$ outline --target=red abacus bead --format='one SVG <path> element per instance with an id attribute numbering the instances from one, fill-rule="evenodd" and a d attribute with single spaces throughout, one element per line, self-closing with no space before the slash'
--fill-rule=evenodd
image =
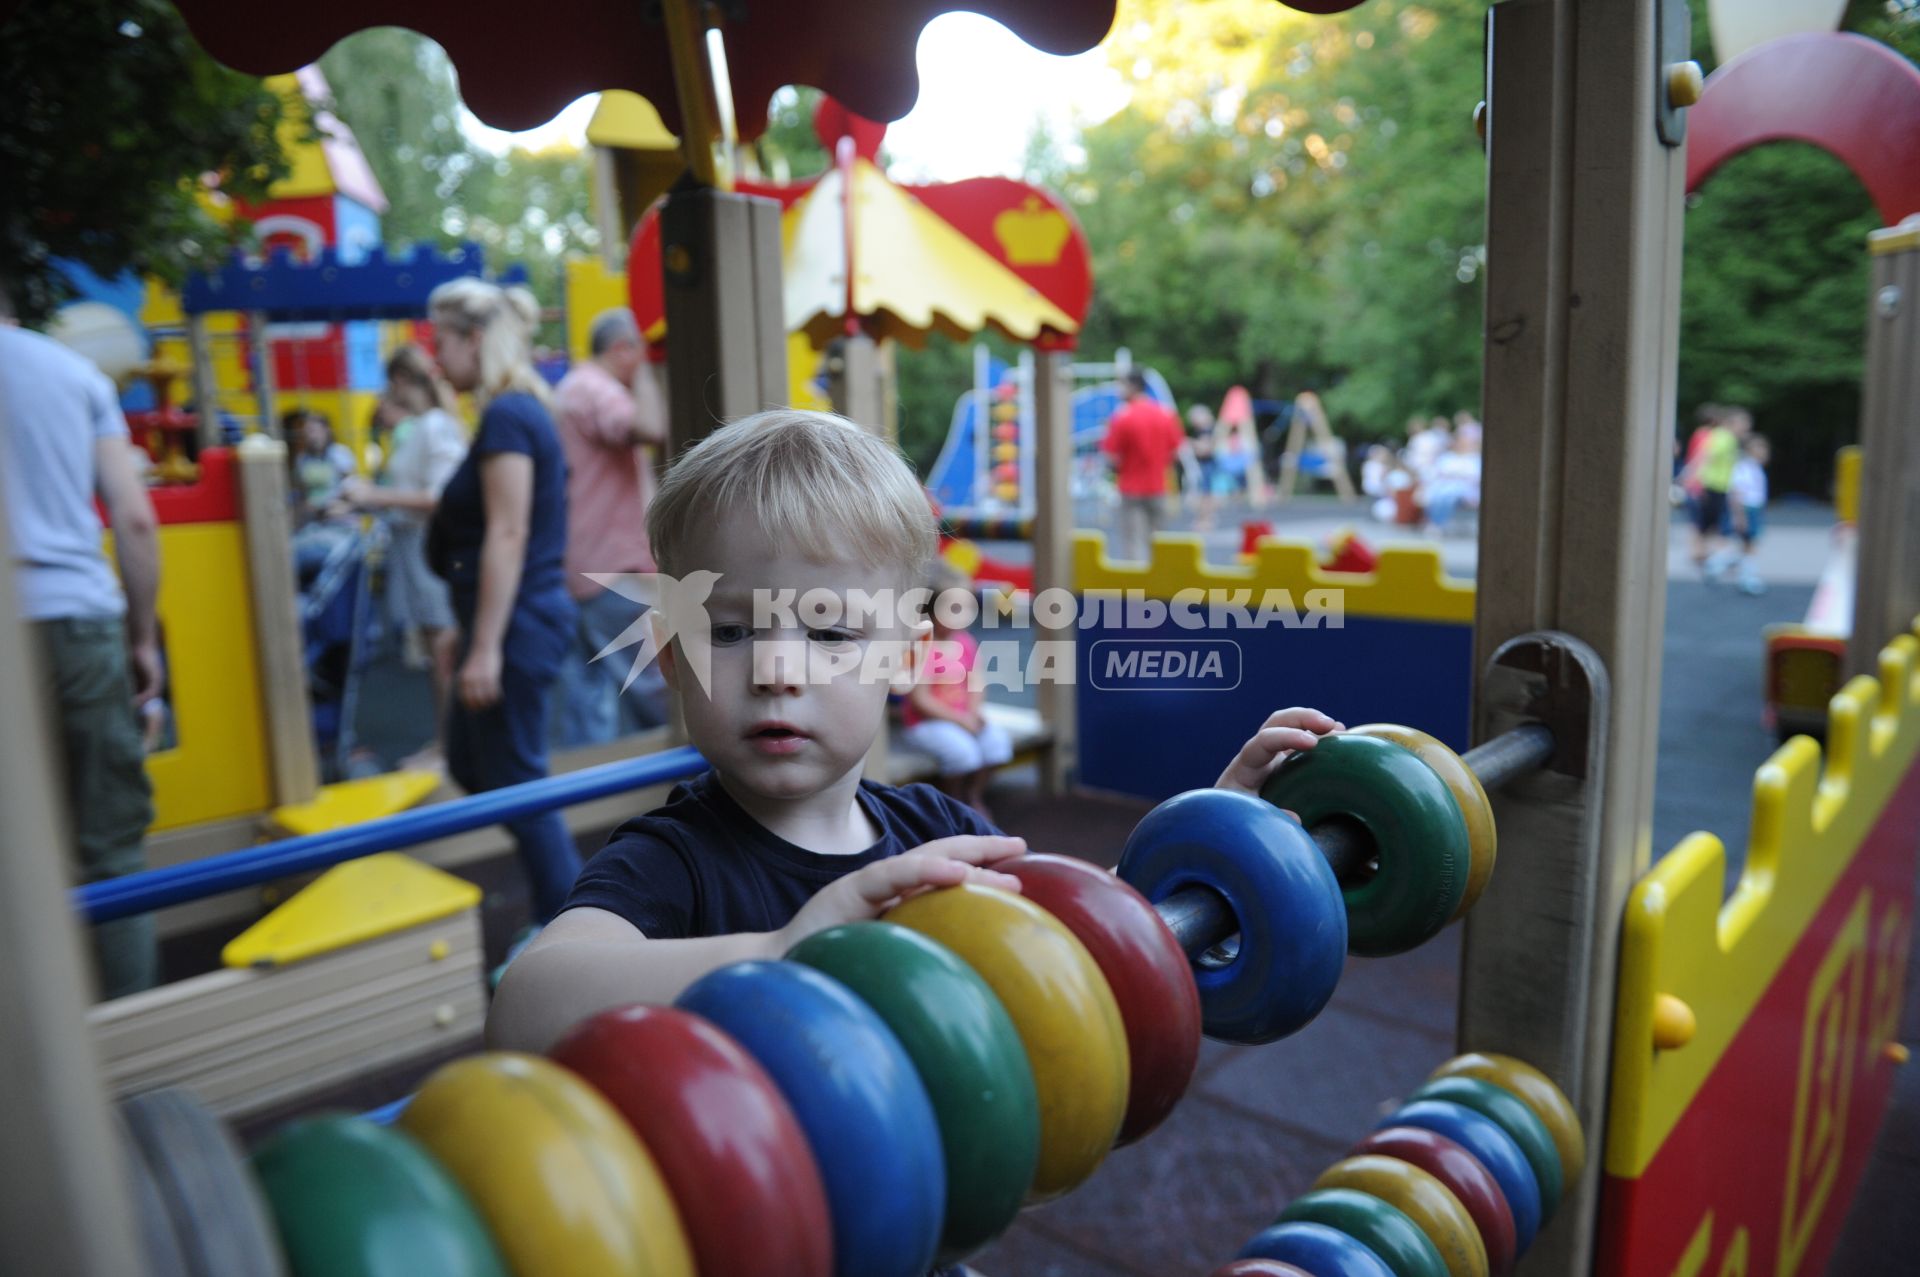
<path id="1" fill-rule="evenodd" d="M 552 1060 L 585 1078 L 625 1117 L 659 1166 L 677 1204 L 699 1271 L 738 1277 L 829 1277 L 834 1268 L 832 1229 L 826 1195 L 812 1151 L 790 1106 L 760 1064 L 723 1031 L 699 1016 L 672 1008 L 633 1005 L 600 1013 L 577 1026 L 549 1053 Z"/>
<path id="2" fill-rule="evenodd" d="M 1030 855 L 994 866 L 1021 879 L 1023 894 L 1060 920 L 1088 949 L 1110 986 L 1120 1010 L 1128 1044 L 1131 1078 L 1127 1111 L 1116 1146 L 1134 1142 L 1156 1127 L 1184 1094 L 1196 1067 L 1201 1031 L 1200 999 L 1185 952 L 1150 903 L 1126 882 L 1086 862 L 1053 855 Z"/>
<path id="3" fill-rule="evenodd" d="M 1314 1275 L 1290 1263 L 1262 1258 L 1245 1258 L 1235 1260 L 1212 1271 L 1207 1277 L 1314 1277 Z"/>
<path id="4" fill-rule="evenodd" d="M 1506 1199 L 1492 1173 L 1463 1146 L 1433 1131 L 1408 1126 L 1391 1126 L 1376 1131 L 1354 1146 L 1349 1155 L 1376 1154 L 1396 1158 L 1426 1171 L 1452 1192 L 1467 1210 L 1484 1241 L 1492 1277 L 1503 1277 L 1511 1272 L 1517 1260 L 1518 1242 L 1513 1217 Z"/>

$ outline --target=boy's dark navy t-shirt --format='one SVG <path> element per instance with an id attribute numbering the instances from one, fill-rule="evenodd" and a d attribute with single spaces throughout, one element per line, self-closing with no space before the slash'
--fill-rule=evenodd
<path id="1" fill-rule="evenodd" d="M 815 893 L 846 874 L 939 838 L 957 835 L 999 835 L 999 831 L 972 809 L 925 783 L 898 787 L 862 780 L 857 798 L 882 837 L 864 851 L 843 856 L 811 852 L 773 834 L 744 811 L 709 772 L 676 787 L 663 807 L 622 824 L 580 873 L 565 906 L 599 908 L 622 917 L 651 939 L 674 939 L 772 931 L 784 926 Z"/>

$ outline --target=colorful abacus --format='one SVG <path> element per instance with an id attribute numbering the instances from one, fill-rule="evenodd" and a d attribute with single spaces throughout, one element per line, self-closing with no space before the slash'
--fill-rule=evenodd
<path id="1" fill-rule="evenodd" d="M 1576 1184 L 1586 1161 L 1584 1136 L 1572 1106 L 1556 1085 L 1535 1067 L 1506 1056 L 1476 1052 L 1448 1061 L 1396 1111 L 1242 1249 L 1240 1258 L 1215 1270 L 1209 1277 L 1249 1277 L 1304 1273 L 1314 1277 L 1505 1277 L 1558 1207 L 1564 1189 Z"/>
<path id="2" fill-rule="evenodd" d="M 842 925 L 806 939 L 780 961 L 738 962 L 699 979 L 670 1007 L 629 1006 L 590 1017 L 542 1057 L 496 1052 L 456 1061 L 430 1077 L 392 1128 L 338 1116 L 295 1124 L 261 1148 L 255 1165 L 297 1274 L 504 1273 L 528 1277 L 915 1277 L 977 1251 L 1006 1229 L 1022 1205 L 1055 1198 L 1088 1179 L 1112 1147 L 1143 1137 L 1171 1112 L 1193 1075 L 1201 1034 L 1257 1043 L 1298 1030 L 1327 1003 L 1347 952 L 1398 953 L 1426 939 L 1484 890 L 1494 859 L 1493 825 L 1483 788 L 1546 760 L 1551 739 L 1530 727 L 1461 758 L 1411 729 L 1376 726 L 1329 738 L 1280 767 L 1261 797 L 1212 789 L 1180 795 L 1149 813 L 1129 839 L 1116 877 L 1080 861 L 1036 854 L 1009 863 L 1022 894 L 966 885 L 909 898 L 880 921 Z M 1290 1229 L 1345 1230 L 1398 1263 L 1442 1252 L 1477 1273 L 1525 1245 L 1561 1191 L 1554 1149 L 1580 1148 L 1570 1112 L 1526 1128 L 1526 1112 L 1558 1095 L 1544 1079 L 1530 1089 L 1498 1061 L 1450 1069 L 1404 1110 L 1405 1126 L 1480 1124 L 1408 1171 L 1420 1130 L 1385 1132 L 1285 1220 Z M 1446 1150 L 1463 1144 L 1491 1170 L 1497 1192 Z M 1521 1151 L 1502 1160 L 1484 1147 L 1499 1139 Z"/>

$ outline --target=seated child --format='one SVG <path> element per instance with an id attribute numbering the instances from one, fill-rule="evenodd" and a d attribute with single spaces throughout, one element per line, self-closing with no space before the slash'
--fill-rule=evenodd
<path id="1" fill-rule="evenodd" d="M 835 416 L 778 409 L 731 423 L 683 454 L 666 476 L 649 513 L 649 532 L 661 571 L 685 582 L 695 571 L 717 574 L 701 629 L 678 616 L 674 640 L 660 654 L 662 672 L 711 771 L 674 789 L 666 805 L 621 827 L 581 873 L 564 910 L 505 971 L 486 1026 L 494 1047 L 541 1052 L 581 1019 L 606 1008 L 638 1002 L 668 1003 L 706 972 L 739 960 L 778 958 L 809 933 L 879 915 L 907 895 L 968 881 L 1018 891 L 1018 880 L 993 868 L 1026 849 L 964 804 L 924 784 L 896 788 L 861 779 L 863 762 L 886 721 L 890 659 L 928 641 L 918 585 L 937 544 L 934 518 L 913 473 L 889 443 Z M 1317 711 L 1296 708 L 1273 714 L 1222 774 L 1220 786 L 1254 793 L 1287 751 L 1307 748 L 1340 725 Z M 844 613 L 835 619 L 810 608 L 837 599 Z M 865 600 L 890 597 L 909 605 L 873 608 Z"/>
<path id="2" fill-rule="evenodd" d="M 983 718 L 984 691 L 970 679 L 978 655 L 978 643 L 967 630 L 949 625 L 956 617 L 954 602 L 938 607 L 942 597 L 971 591 L 972 585 L 965 575 L 944 560 L 936 560 L 930 573 L 932 641 L 904 705 L 902 743 L 935 759 L 941 773 L 937 786 L 991 820 L 984 794 L 992 769 L 1012 760 L 1013 744 L 1005 729 Z"/>

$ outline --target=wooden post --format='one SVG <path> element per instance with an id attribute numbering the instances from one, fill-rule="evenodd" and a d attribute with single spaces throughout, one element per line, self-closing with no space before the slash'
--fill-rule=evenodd
<path id="1" fill-rule="evenodd" d="M 254 391 L 260 422 L 260 431 L 269 438 L 280 439 L 282 435 L 274 405 L 276 395 L 275 374 L 268 317 L 264 312 L 252 311 L 247 313 L 248 336 L 252 346 Z"/>
<path id="2" fill-rule="evenodd" d="M 66 892 L 64 848 L 71 840 L 51 797 L 61 791 L 49 763 L 54 734 L 43 718 L 42 680 L 30 658 L 32 635 L 18 617 L 7 521 L 0 517 L 0 713 L 14 739 L 0 760 L 0 931 L 0 1091 L 20 1101 L 10 1105 L 0 1156 L 0 1273 L 108 1277 L 147 1271 L 137 1247 L 126 1182 L 84 1013 L 89 998 L 78 925 Z"/>
<path id="3" fill-rule="evenodd" d="M 615 151 L 610 146 L 592 146 L 595 220 L 600 235 L 602 263 L 609 272 L 619 271 L 626 254 L 627 235 L 622 194 L 617 175 Z"/>
<path id="4" fill-rule="evenodd" d="M 676 190 L 666 201 L 661 218 L 664 289 L 668 336 L 668 385 L 670 416 L 670 457 L 729 420 L 784 403 L 787 396 L 786 357 L 779 249 L 779 208 L 775 201 L 700 188 Z"/>
<path id="5" fill-rule="evenodd" d="M 1861 432 L 1862 470 L 1855 610 L 1848 652 L 1848 673 L 1877 675 L 1878 654 L 1887 641 L 1909 630 L 1920 611 L 1920 434 L 1920 214 L 1895 227 L 1875 231 L 1868 237 L 1872 259 Z"/>
<path id="6" fill-rule="evenodd" d="M 277 806 L 308 801 L 319 791 L 319 769 L 314 742 L 288 523 L 287 450 L 284 444 L 256 434 L 238 448 L 241 515 L 252 605 L 254 639 L 259 656 L 263 712 L 266 716 L 274 800 Z"/>
<path id="7" fill-rule="evenodd" d="M 837 357 L 829 362 L 831 399 L 835 411 L 874 433 L 886 437 L 887 423 L 882 373 L 877 343 L 864 332 L 850 335 L 844 339 Z"/>
<path id="8" fill-rule="evenodd" d="M 899 436 L 899 407 L 897 365 L 897 343 L 889 337 L 879 342 L 877 356 L 877 371 L 884 437 L 897 443 Z"/>
<path id="9" fill-rule="evenodd" d="M 1031 390 L 1035 415 L 1032 447 L 1034 471 L 1033 588 L 1035 598 L 1050 588 L 1072 589 L 1072 540 L 1075 521 L 1071 485 L 1073 454 L 1073 388 L 1070 351 L 1040 351 L 1034 362 Z M 1050 679 L 1037 685 L 1036 700 L 1042 721 L 1051 733 L 1052 745 L 1046 754 L 1041 782 L 1048 793 L 1064 792 L 1077 768 L 1075 687 L 1070 683 Z M 1035 640 L 1073 642 L 1074 630 L 1035 630 Z M 1076 668 L 1074 660 L 1063 661 L 1064 671 Z"/>
<path id="10" fill-rule="evenodd" d="M 1604 1124 L 1619 925 L 1629 887 L 1648 861 L 1664 610 L 1669 462 L 1676 365 L 1684 152 L 1661 141 L 1655 119 L 1666 63 L 1687 58 L 1685 5 L 1662 21 L 1661 0 L 1505 0 L 1490 13 L 1488 115 L 1489 169 L 1485 370 L 1486 494 L 1481 517 L 1476 672 L 1513 664 L 1508 641 L 1533 631 L 1560 631 L 1583 643 L 1598 664 L 1581 679 L 1614 689 L 1595 742 L 1560 740 L 1560 746 L 1598 751 L 1515 783 L 1494 798 L 1504 853 L 1492 885 L 1466 923 L 1460 1030 L 1462 1047 L 1508 1052 L 1541 1066 L 1566 1089 L 1596 1150 Z M 1592 1255 L 1601 1159 L 1595 1155 L 1521 1269 L 1531 1274 L 1586 1272 Z M 1510 721 L 1517 703 L 1565 692 L 1570 670 L 1535 662 L 1482 686 L 1475 731 L 1482 737 Z M 1468 128 L 1471 103 L 1461 103 L 1460 127 Z"/>
<path id="11" fill-rule="evenodd" d="M 213 366 L 207 322 L 205 315 L 195 314 L 187 317 L 187 334 L 191 363 L 191 375 L 197 418 L 197 437 L 200 448 L 217 447 L 222 441 L 217 378 Z"/>

